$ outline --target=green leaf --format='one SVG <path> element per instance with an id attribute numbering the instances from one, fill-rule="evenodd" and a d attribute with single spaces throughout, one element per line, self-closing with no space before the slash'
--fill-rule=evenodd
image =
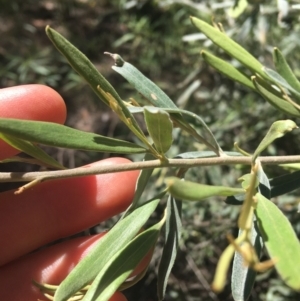
<path id="1" fill-rule="evenodd" d="M 0 130 L 0 138 L 13 147 L 35 158 L 49 166 L 55 168 L 61 169 L 65 169 L 65 167 L 63 166 L 58 162 L 41 149 L 37 146 L 28 141 L 16 138 L 7 134 L 3 134 Z"/>
<path id="2" fill-rule="evenodd" d="M 119 117 L 140 140 L 144 141 L 145 138 L 142 131 L 134 118 L 127 108 L 118 94 L 115 90 L 105 78 L 98 71 L 88 58 L 80 51 L 60 34 L 48 26 L 46 28 L 46 33 L 49 38 L 54 45 L 68 61 L 71 66 L 79 75 L 83 77 L 93 90 L 96 94 L 104 103 L 110 107 L 117 113 Z"/>
<path id="3" fill-rule="evenodd" d="M 257 60 L 247 51 L 237 43 L 230 38 L 224 33 L 215 28 L 207 23 L 201 20 L 191 16 L 191 20 L 194 25 L 213 42 L 221 48 L 227 53 L 231 56 L 239 61 L 245 66 L 251 70 L 255 73 L 260 74 L 264 78 L 266 77 L 262 69 L 263 65 Z"/>
<path id="4" fill-rule="evenodd" d="M 135 144 L 125 141 L 106 137 L 92 133 L 80 131 L 72 128 L 54 123 L 36 121 L 32 121 L 0 118 L 0 133 L 3 133 L 19 139 L 24 139 L 31 142 L 57 147 L 86 150 L 87 151 L 91 151 L 108 152 L 129 154 L 134 153 L 144 153 L 148 150 Z"/>
<path id="5" fill-rule="evenodd" d="M 141 198 L 143 192 L 144 192 L 145 188 L 148 183 L 153 171 L 153 169 L 143 169 L 141 171 L 137 181 L 135 192 L 135 194 L 131 205 L 123 215 L 122 218 L 123 218 L 128 215 L 136 209 L 144 204 L 156 199 L 162 199 L 168 191 L 164 190 L 160 192 L 150 199 L 145 201 L 143 198 Z M 153 156 L 150 154 L 146 154 L 143 161 L 145 161 L 153 159 Z"/>
<path id="6" fill-rule="evenodd" d="M 242 256 L 239 252 L 235 252 L 233 263 L 231 281 L 232 296 L 235 301 L 247 301 L 252 291 L 256 276 L 257 272 L 252 269 L 245 266 L 244 260 Z M 251 231 L 251 244 L 253 245 L 258 256 L 261 252 L 262 246 L 261 236 L 257 233 L 253 224 Z M 243 231 L 239 229 L 239 236 L 241 236 Z"/>
<path id="7" fill-rule="evenodd" d="M 241 185 L 244 190 L 248 189 L 250 187 L 251 183 L 255 185 L 254 188 L 256 188 L 259 184 L 259 183 L 258 179 L 255 179 L 255 183 L 252 178 L 253 178 L 253 174 L 251 173 L 247 173 L 249 174 L 246 174 L 242 176 L 237 180 L 242 183 L 241 184 Z"/>
<path id="8" fill-rule="evenodd" d="M 253 90 L 256 90 L 254 85 L 251 80 L 251 79 L 246 76 L 229 63 L 217 57 L 206 51 L 201 51 L 201 54 L 204 60 L 210 65 L 218 71 L 228 77 L 234 81 L 239 83 Z"/>
<path id="9" fill-rule="evenodd" d="M 258 190 L 265 198 L 270 199 L 271 197 L 271 184 L 269 179 L 264 171 L 262 166 L 260 164 L 257 175 L 259 182 Z"/>
<path id="10" fill-rule="evenodd" d="M 285 88 L 289 91 L 293 93 L 297 96 L 299 97 L 300 96 L 300 92 L 299 92 L 292 87 L 286 80 L 286 79 L 281 76 L 280 74 L 273 70 L 266 67 L 263 67 L 263 70 L 268 77 L 269 77 L 271 81 L 280 86 Z"/>
<path id="11" fill-rule="evenodd" d="M 241 194 L 230 196 L 226 198 L 225 203 L 229 205 L 242 205 L 245 199 L 245 194 L 243 194 L 245 193 Z"/>
<path id="12" fill-rule="evenodd" d="M 132 65 L 122 59 L 119 55 L 115 54 L 109 54 L 114 58 L 116 65 L 112 67 L 113 69 L 125 78 L 128 82 L 134 86 L 136 90 L 140 93 L 147 99 L 155 106 L 165 110 L 169 113 L 175 113 L 170 115 L 170 116 L 175 125 L 185 130 L 202 143 L 206 145 L 212 150 L 219 155 L 222 151 L 215 138 L 206 124 L 201 118 L 193 113 L 186 111 L 178 109 L 176 105 L 172 101 L 162 90 L 151 81 L 147 78 L 137 69 Z M 201 122 L 206 132 L 213 141 L 209 142 L 200 135 L 197 132 L 181 115 L 183 113 L 193 118 L 197 118 L 197 120 Z M 141 112 L 142 108 L 138 108 L 130 107 L 129 110 L 133 113 Z"/>
<path id="13" fill-rule="evenodd" d="M 206 132 L 211 139 L 215 147 L 219 146 L 214 136 L 207 125 L 201 117 L 192 112 L 185 110 L 177 108 L 166 108 L 162 107 L 160 109 L 165 111 L 170 114 L 171 119 L 176 122 L 177 120 L 172 113 L 179 113 L 174 115 L 177 116 L 181 116 L 178 114 L 185 115 L 190 118 L 195 119 L 195 121 L 199 123 L 202 127 L 203 126 Z M 129 109 L 133 114 L 135 113 L 139 113 L 144 112 L 145 107 L 146 108 L 149 108 L 149 106 L 144 106 L 142 107 L 129 107 Z M 188 131 L 188 128 L 184 128 L 184 129 Z"/>
<path id="14" fill-rule="evenodd" d="M 291 173 L 287 174 L 274 178 L 270 180 L 271 188 L 271 198 L 276 197 L 290 192 L 299 188 L 300 188 L 300 171 L 298 171 Z"/>
<path id="15" fill-rule="evenodd" d="M 266 135 L 260 143 L 255 151 L 253 155 L 253 161 L 256 161 L 255 160 L 260 153 L 264 150 L 275 140 L 279 138 L 284 136 L 287 133 L 291 131 L 296 128 L 298 128 L 295 122 L 291 120 L 280 120 L 273 123 L 270 128 Z"/>
<path id="16" fill-rule="evenodd" d="M 275 47 L 273 51 L 273 61 L 275 65 L 277 71 L 287 82 L 287 83 L 297 91 L 300 91 L 300 83 L 296 77 L 285 59 L 283 55 L 279 49 Z"/>
<path id="17" fill-rule="evenodd" d="M 212 196 L 228 196 L 236 194 L 245 192 L 245 190 L 240 188 L 234 188 L 222 186 L 214 186 L 195 183 L 187 181 L 182 181 L 176 177 L 170 177 L 165 179 L 165 182 L 171 195 L 179 199 L 193 201 L 197 201 L 205 199 Z"/>
<path id="18" fill-rule="evenodd" d="M 198 140 L 206 145 L 211 149 L 213 149 L 213 150 L 216 155 L 221 152 L 223 153 L 216 139 L 207 125 L 202 118 L 197 115 L 196 114 L 186 110 L 175 108 L 159 108 L 169 113 L 171 118 L 174 123 L 180 127 L 185 130 Z M 207 135 L 210 139 L 210 141 L 208 141 L 201 136 L 201 135 L 197 133 L 195 129 L 189 125 L 186 121 L 182 121 L 182 116 L 180 115 L 186 115 L 187 117 L 195 119 L 196 122 L 200 123 L 200 125 L 204 128 Z M 144 107 L 129 107 L 129 110 L 133 113 L 139 113 L 144 112 Z M 178 114 L 171 114 L 173 113 L 180 113 Z"/>
<path id="19" fill-rule="evenodd" d="M 286 164 L 282 164 L 278 165 L 286 169 L 291 170 L 299 170 L 300 168 L 300 163 L 288 163 Z"/>
<path id="20" fill-rule="evenodd" d="M 237 18 L 244 12 L 248 5 L 248 1 L 246 0 L 236 0 L 234 6 L 229 9 L 228 12 L 229 16 L 233 18 Z"/>
<path id="21" fill-rule="evenodd" d="M 275 204 L 271 202 L 259 193 L 256 194 L 257 202 L 255 212 L 260 233 L 263 239 L 265 245 L 271 258 L 276 260 L 275 268 L 285 283 L 293 289 L 299 291 L 300 291 L 300 244 L 296 235 L 289 221 L 278 208 Z"/>
<path id="22" fill-rule="evenodd" d="M 197 158 L 205 158 L 216 157 L 216 155 L 214 152 L 210 151 L 193 151 L 191 152 L 187 152 L 176 155 L 174 158 L 192 159 Z M 241 153 L 237 152 L 228 152 L 226 151 L 223 153 L 229 156 L 242 156 Z"/>
<path id="23" fill-rule="evenodd" d="M 144 191 L 147 184 L 153 172 L 153 169 L 142 169 L 137 180 L 135 192 L 133 200 L 131 205 L 128 209 L 124 215 L 124 216 L 135 210 L 140 205 L 140 200 L 141 196 Z M 146 153 L 144 157 L 143 162 L 146 161 L 154 159 L 153 158 L 153 156 L 154 155 Z M 154 198 L 156 199 L 160 198 L 158 197 Z"/>
<path id="24" fill-rule="evenodd" d="M 252 78 L 254 84 L 257 90 L 264 98 L 267 101 L 272 105 L 278 109 L 286 113 L 295 117 L 300 117 L 300 111 L 294 106 L 290 103 L 286 101 L 283 97 L 279 95 L 278 91 L 277 91 L 270 86 L 265 85 L 265 82 L 264 82 L 260 79 L 257 77 L 253 77 L 255 78 Z"/>
<path id="25" fill-rule="evenodd" d="M 259 192 L 264 195 L 267 199 L 271 198 L 272 193 L 271 186 L 270 182 L 268 178 L 264 172 L 261 166 L 260 166 L 258 170 L 258 179 L 259 183 L 258 188 Z M 231 196 L 227 197 L 227 198 L 225 201 L 226 204 L 235 205 L 242 205 L 245 199 L 245 194 L 238 194 L 240 195 Z"/>
<path id="26" fill-rule="evenodd" d="M 66 301 L 74 294 L 86 285 L 93 281 L 98 274 L 111 258 L 113 254 L 115 254 L 129 242 L 139 231 L 148 219 L 158 205 L 159 200 L 154 200 L 138 208 L 119 222 L 103 237 L 83 260 L 75 267 L 61 284 L 55 294 L 54 301 Z"/>
<path id="27" fill-rule="evenodd" d="M 100 86 L 104 91 L 109 93 L 116 99 L 120 98 L 115 90 L 106 79 L 102 76 L 91 62 L 85 55 L 66 39 L 61 35 L 53 29 L 48 26 L 46 28 L 46 33 L 48 37 L 61 54 L 66 58 L 71 66 L 78 74 L 82 76 L 101 100 L 109 106 L 107 99 L 98 91 L 97 87 Z"/>
<path id="28" fill-rule="evenodd" d="M 136 237 L 124 247 L 115 254 L 111 258 L 101 270 L 88 291 L 82 300 L 83 301 L 108 301 L 113 294 L 127 278 L 131 274 L 134 269 L 147 253 L 155 244 L 159 236 L 160 230 L 164 223 L 164 218 L 163 220 L 143 232 Z"/>
<path id="29" fill-rule="evenodd" d="M 13 157 L 8 158 L 0 161 L 0 163 L 10 163 L 14 162 L 14 163 L 18 162 L 22 163 L 33 164 L 47 167 L 51 167 L 47 164 L 46 163 L 34 158 L 24 157 L 17 156 L 13 156 Z"/>
<path id="30" fill-rule="evenodd" d="M 179 200 L 177 200 L 171 196 L 169 196 L 167 204 L 167 212 L 165 230 L 165 241 L 162 255 L 160 261 L 158 271 L 158 282 L 157 287 L 159 300 L 163 300 L 165 296 L 165 292 L 168 280 L 170 274 L 176 258 L 182 228 L 181 217 L 182 202 Z"/>
<path id="31" fill-rule="evenodd" d="M 146 106 L 144 109 L 144 115 L 147 129 L 151 137 L 156 148 L 160 154 L 164 154 L 168 151 L 172 144 L 173 140 L 172 135 L 173 125 L 169 115 L 166 111 L 155 107 Z"/>
<path id="32" fill-rule="evenodd" d="M 112 54 L 108 53 L 115 61 L 116 65 L 111 68 L 121 75 L 140 93 L 147 99 L 155 106 L 159 107 L 174 108 L 178 108 L 171 99 L 155 84 L 141 73 L 139 70 L 129 63 L 124 61 L 118 54 Z"/>

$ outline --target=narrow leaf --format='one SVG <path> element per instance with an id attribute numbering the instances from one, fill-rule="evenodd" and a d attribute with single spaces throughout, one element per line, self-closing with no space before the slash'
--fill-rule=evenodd
<path id="1" fill-rule="evenodd" d="M 205 199 L 212 196 L 228 196 L 236 194 L 245 192 L 245 190 L 240 188 L 234 188 L 222 186 L 214 186 L 195 183 L 187 181 L 182 181 L 175 177 L 170 177 L 165 179 L 165 182 L 171 195 L 176 198 L 184 200 L 197 201 Z"/>
<path id="2" fill-rule="evenodd" d="M 181 221 L 181 209 L 182 205 L 181 201 L 177 200 L 171 196 L 169 196 L 167 206 L 167 212 L 165 230 L 165 241 L 162 255 L 160 261 L 158 272 L 158 282 L 157 286 L 159 300 L 163 300 L 165 296 L 166 287 L 170 273 L 175 261 L 181 235 L 182 224 Z"/>
<path id="3" fill-rule="evenodd" d="M 271 184 L 269 179 L 264 171 L 262 166 L 260 164 L 259 167 L 257 175 L 259 182 L 258 190 L 265 198 L 270 199 L 271 197 Z"/>
<path id="4" fill-rule="evenodd" d="M 286 169 L 291 170 L 299 170 L 300 168 L 300 163 L 288 163 L 286 164 L 282 164 L 278 165 Z"/>
<path id="5" fill-rule="evenodd" d="M 256 90 L 250 78 L 249 78 L 242 73 L 238 70 L 231 64 L 217 57 L 206 51 L 202 51 L 201 54 L 204 60 L 210 65 L 218 71 L 231 79 L 236 82 L 238 82 L 243 85 L 253 90 Z"/>
<path id="6" fill-rule="evenodd" d="M 48 26 L 46 28 L 46 33 L 48 37 L 61 54 L 66 58 L 71 66 L 78 74 L 82 76 L 101 100 L 109 106 L 107 99 L 97 90 L 97 86 L 101 85 L 100 86 L 104 91 L 109 93 L 116 99 L 120 98 L 115 90 L 106 79 L 102 76 L 91 62 L 85 55 L 66 39 L 61 35 L 53 29 Z"/>
<path id="7" fill-rule="evenodd" d="M 300 92 L 299 92 L 292 87 L 287 81 L 285 78 L 283 78 L 280 74 L 273 70 L 266 67 L 263 67 L 263 70 L 265 73 L 274 83 L 279 85 L 280 86 L 285 88 L 289 91 L 293 93 L 297 96 L 299 97 L 300 96 Z"/>
<path id="8" fill-rule="evenodd" d="M 129 63 L 124 61 L 118 54 L 109 54 L 115 61 L 116 65 L 111 68 L 121 75 L 140 93 L 147 99 L 155 106 L 159 107 L 174 108 L 178 108 L 171 99 L 155 84 L 141 73 L 139 70 Z"/>
<path id="9" fill-rule="evenodd" d="M 2 139 L 7 143 L 13 147 L 37 159 L 42 162 L 43 162 L 50 167 L 60 169 L 65 169 L 65 167 L 63 166 L 58 162 L 37 146 L 28 141 L 16 138 L 12 136 L 6 134 L 0 133 L 0 139 Z"/>
<path id="10" fill-rule="evenodd" d="M 271 185 L 269 181 L 269 180 L 263 171 L 261 167 L 260 167 L 258 171 L 258 176 L 259 184 L 258 189 L 266 198 L 270 198 L 273 197 L 273 191 L 272 193 L 273 186 L 271 189 Z M 243 204 L 245 198 L 245 194 L 238 194 L 240 195 L 231 196 L 227 197 L 227 198 L 225 201 L 226 204 L 235 205 L 242 205 L 242 202 Z"/>
<path id="11" fill-rule="evenodd" d="M 255 73 L 260 74 L 264 78 L 266 77 L 262 70 L 263 65 L 258 61 L 247 51 L 237 43 L 230 38 L 224 33 L 215 28 L 204 21 L 191 16 L 191 20 L 194 25 L 211 40 L 231 56 L 239 61 Z"/>
<path id="12" fill-rule="evenodd" d="M 290 86 L 292 86 L 295 90 L 300 92 L 300 83 L 296 77 L 285 59 L 283 55 L 279 49 L 275 47 L 273 53 L 273 59 L 277 72 L 288 82 Z"/>
<path id="13" fill-rule="evenodd" d="M 79 75 L 85 79 L 92 89 L 101 100 L 115 111 L 123 122 L 134 132 L 141 141 L 143 141 L 144 135 L 138 124 L 129 111 L 118 94 L 115 90 L 110 84 L 98 71 L 88 58 L 80 51 L 60 34 L 48 26 L 46 28 L 46 33 L 49 38 L 54 45 L 58 50 L 68 61 L 71 66 Z"/>
<path id="14" fill-rule="evenodd" d="M 270 183 L 272 187 L 271 190 L 271 198 L 275 197 L 288 193 L 292 191 L 300 188 L 300 171 L 298 171 L 291 173 L 287 174 L 274 178 L 270 180 Z"/>
<path id="15" fill-rule="evenodd" d="M 141 169 L 139 176 L 137 180 L 134 197 L 131 205 L 128 209 L 124 215 L 124 216 L 127 215 L 141 205 L 140 199 L 153 172 L 153 169 L 143 169 L 142 171 Z M 143 161 L 147 161 L 153 159 L 153 157 L 152 155 L 147 153 L 144 158 Z M 158 197 L 154 198 L 156 199 L 160 198 Z"/>
<path id="16" fill-rule="evenodd" d="M 300 111 L 294 106 L 290 103 L 281 97 L 283 96 L 278 95 L 278 92 L 271 87 L 265 88 L 267 87 L 263 85 L 262 80 L 256 77 L 255 77 L 253 78 L 252 79 L 254 84 L 257 90 L 264 98 L 267 101 L 272 105 L 281 111 L 295 117 L 300 117 Z"/>
<path id="17" fill-rule="evenodd" d="M 222 151 L 215 138 L 208 127 L 202 119 L 198 116 L 193 113 L 186 111 L 178 109 L 171 99 L 156 85 L 142 74 L 139 70 L 129 63 L 124 61 L 119 55 L 115 54 L 109 54 L 114 58 L 116 65 L 112 67 L 113 69 L 125 78 L 128 82 L 134 86 L 136 90 L 140 93 L 147 99 L 155 106 L 163 109 L 170 113 L 175 113 L 170 115 L 170 116 L 175 125 L 185 130 L 199 141 L 205 144 L 212 150 L 219 155 Z M 203 126 L 206 132 L 212 140 L 209 142 L 200 135 L 197 132 L 181 115 L 183 113 L 197 119 Z M 128 108 L 133 113 L 140 112 L 141 108 Z M 173 111 L 168 111 L 170 109 Z"/>
<path id="18" fill-rule="evenodd" d="M 0 133 L 27 140 L 34 143 L 38 143 L 51 146 L 84 150 L 89 151 L 93 151 L 108 152 L 129 154 L 134 153 L 145 153 L 146 149 L 137 145 L 126 141 L 110 138 L 95 134 L 81 131 L 65 126 L 53 123 L 36 121 L 32 121 L 0 118 Z"/>
<path id="19" fill-rule="evenodd" d="M 249 173 L 240 177 L 238 180 L 241 184 L 242 188 L 246 189 L 245 190 L 250 188 L 251 185 L 253 185 L 252 189 L 255 189 L 259 184 L 259 182 L 256 176 L 256 174 L 253 178 L 253 173 Z"/>
<path id="20" fill-rule="evenodd" d="M 164 154 L 168 151 L 172 144 L 173 140 L 172 135 L 173 125 L 169 115 L 167 112 L 158 108 L 152 107 L 146 106 L 148 107 L 144 107 L 144 115 L 147 129 L 151 137 L 156 148 L 160 154 Z"/>
<path id="21" fill-rule="evenodd" d="M 187 152 L 176 155 L 174 158 L 192 159 L 197 158 L 205 158 L 216 157 L 216 155 L 214 152 L 210 151 L 193 151 L 191 152 Z M 229 156 L 243 156 L 238 152 L 230 152 L 224 151 L 224 155 L 225 154 Z"/>
<path id="22" fill-rule="evenodd" d="M 245 194 L 243 193 L 244 194 L 240 194 L 232 196 L 228 196 L 225 201 L 226 204 L 231 205 L 242 205 L 245 199 Z"/>
<path id="23" fill-rule="evenodd" d="M 104 236 L 84 259 L 77 265 L 60 285 L 55 294 L 54 301 L 65 301 L 82 288 L 94 280 L 99 272 L 107 263 L 111 259 L 112 255 L 120 251 L 139 231 L 148 219 L 159 203 L 159 200 L 154 200 L 138 208 L 119 222 Z"/>
<path id="24" fill-rule="evenodd" d="M 46 167 L 51 167 L 50 165 L 46 164 L 46 163 L 34 158 L 24 157 L 17 156 L 13 156 L 13 157 L 8 158 L 0 161 L 0 163 L 7 163 L 16 162 L 32 164 L 38 165 Z"/>
<path id="25" fill-rule="evenodd" d="M 233 18 L 237 18 L 244 12 L 248 5 L 248 1 L 246 0 L 236 0 L 234 6 L 229 9 L 228 12 L 229 16 Z"/>
<path id="26" fill-rule="evenodd" d="M 175 108 L 160 108 L 169 113 L 172 120 L 174 124 L 175 124 L 192 135 L 195 139 L 203 143 L 209 147 L 217 155 L 223 152 L 220 147 L 216 139 L 211 131 L 207 125 L 201 117 L 189 111 L 181 109 Z M 184 120 L 183 120 L 181 115 L 184 115 L 195 120 L 198 123 L 204 128 L 205 132 L 210 139 L 210 141 L 208 141 L 204 138 L 190 125 Z M 139 113 L 144 112 L 144 107 L 129 107 L 129 110 L 133 113 Z"/>
<path id="27" fill-rule="evenodd" d="M 245 266 L 244 260 L 242 256 L 239 252 L 235 252 L 233 263 L 231 281 L 232 296 L 235 301 L 245 301 L 249 298 L 255 281 L 256 275 L 256 271 Z M 256 231 L 253 222 L 253 226 L 251 232 L 251 244 L 253 245 L 258 256 L 261 252 L 262 246 L 261 238 Z M 243 231 L 239 229 L 239 236 L 241 236 Z"/>
<path id="28" fill-rule="evenodd" d="M 163 220 L 143 232 L 136 237 L 124 247 L 115 254 L 111 258 L 103 268 L 93 282 L 90 288 L 82 300 L 83 301 L 108 301 L 113 294 L 127 278 L 138 264 L 155 244 L 158 238 L 161 228 L 164 223 L 164 218 Z"/>
<path id="29" fill-rule="evenodd" d="M 284 136 L 287 133 L 293 130 L 293 129 L 298 128 L 295 122 L 291 120 L 280 120 L 273 123 L 270 128 L 266 135 L 260 143 L 253 155 L 253 161 L 256 161 L 255 160 L 260 153 L 264 150 L 275 140 L 279 138 Z"/>
<path id="30" fill-rule="evenodd" d="M 275 204 L 271 202 L 259 193 L 256 194 L 257 202 L 255 212 L 260 233 L 262 237 L 269 254 L 272 259 L 276 260 L 275 268 L 285 283 L 293 289 L 299 291 L 300 291 L 300 263 L 298 259 L 300 258 L 300 244 L 296 235 L 289 221 L 278 208 Z"/>

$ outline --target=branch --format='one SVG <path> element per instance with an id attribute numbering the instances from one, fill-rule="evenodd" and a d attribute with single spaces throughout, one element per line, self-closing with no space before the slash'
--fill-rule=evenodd
<path id="1" fill-rule="evenodd" d="M 189 168 L 199 166 L 226 165 L 234 165 L 236 164 L 251 165 L 252 161 L 252 157 L 244 156 L 226 156 L 222 157 L 203 158 L 195 159 L 169 159 L 168 162 L 161 162 L 160 160 L 156 160 L 137 162 L 114 165 L 93 167 L 83 167 L 66 170 L 53 171 L 31 172 L 4 172 L 0 173 L 0 182 L 28 182 L 36 180 L 40 181 L 44 181 L 74 177 L 101 174 L 120 172 L 146 169 L 168 167 Z M 272 156 L 258 157 L 262 165 L 276 165 L 290 163 L 300 163 L 300 155 L 294 156 Z"/>

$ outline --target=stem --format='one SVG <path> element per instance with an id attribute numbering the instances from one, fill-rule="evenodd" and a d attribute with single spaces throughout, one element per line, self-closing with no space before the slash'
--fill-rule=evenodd
<path id="1" fill-rule="evenodd" d="M 283 88 L 280 86 L 279 87 L 282 93 L 283 98 L 288 102 L 298 109 L 299 110 L 300 110 L 300 106 L 290 98 Z"/>
<path id="2" fill-rule="evenodd" d="M 219 157 L 192 159 L 170 159 L 167 161 L 162 162 L 158 160 L 145 161 L 121 164 L 116 165 L 92 167 L 84 167 L 66 170 L 34 172 L 4 172 L 0 173 L 0 182 L 26 182 L 35 180 L 41 177 L 41 181 L 83 176 L 119 172 L 156 168 L 168 167 L 189 168 L 199 166 L 226 165 L 234 165 L 236 164 L 251 165 L 252 161 L 252 158 L 247 156 L 227 156 L 223 157 Z M 296 155 L 292 156 L 267 156 L 258 158 L 262 165 L 276 165 L 288 163 L 300 163 L 300 155 Z"/>

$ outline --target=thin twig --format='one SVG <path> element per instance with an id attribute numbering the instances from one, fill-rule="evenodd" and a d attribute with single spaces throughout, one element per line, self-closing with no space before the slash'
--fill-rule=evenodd
<path id="1" fill-rule="evenodd" d="M 83 176 L 101 174 L 147 169 L 168 167 L 189 168 L 200 166 L 225 165 L 234 165 L 236 164 L 251 165 L 252 161 L 252 157 L 242 156 L 225 156 L 221 157 L 216 157 L 193 159 L 169 159 L 168 162 L 162 162 L 159 160 L 136 162 L 114 165 L 104 166 L 88 166 L 66 170 L 51 171 L 31 172 L 4 172 L 0 173 L 0 182 L 27 182 L 39 179 L 43 181 L 66 178 Z M 300 163 L 300 155 L 293 156 L 272 156 L 258 157 L 262 165 L 276 165 L 290 163 Z"/>
<path id="2" fill-rule="evenodd" d="M 197 278 L 207 292 L 213 301 L 214 300 L 218 300 L 217 296 L 211 289 L 210 285 L 199 268 L 197 266 L 195 262 L 192 257 L 188 254 L 186 255 L 186 259 L 187 261 L 189 266 L 194 273 Z"/>
<path id="3" fill-rule="evenodd" d="M 181 250 L 185 252 L 186 254 L 185 258 L 189 266 L 203 287 L 207 292 L 211 298 L 213 300 L 217 301 L 218 299 L 216 295 L 211 289 L 210 285 L 205 277 L 201 271 L 197 266 L 194 260 L 191 255 L 187 252 L 187 248 L 183 242 L 180 246 Z"/>

